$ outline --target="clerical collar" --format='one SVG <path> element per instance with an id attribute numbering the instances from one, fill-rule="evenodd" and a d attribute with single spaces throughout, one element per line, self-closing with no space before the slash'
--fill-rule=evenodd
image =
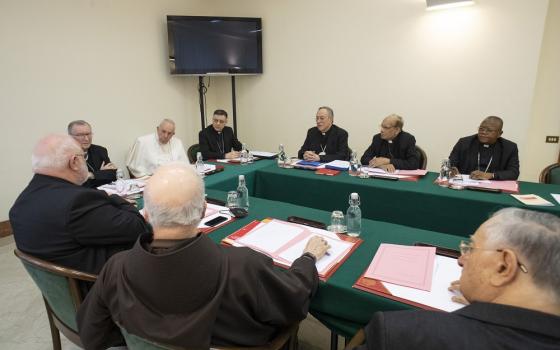
<path id="1" fill-rule="evenodd" d="M 393 140 L 388 140 L 388 143 L 391 144 L 393 143 Z"/>
<path id="2" fill-rule="evenodd" d="M 483 144 L 484 149 L 485 148 L 489 148 L 491 146 L 488 144 Z"/>

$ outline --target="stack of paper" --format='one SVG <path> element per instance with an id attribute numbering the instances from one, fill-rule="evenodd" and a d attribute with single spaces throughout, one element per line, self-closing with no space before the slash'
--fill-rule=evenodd
<path id="1" fill-rule="evenodd" d="M 537 195 L 533 194 L 520 195 L 516 195 L 512 194 L 511 196 L 512 196 L 519 201 L 526 205 L 535 206 L 554 206 L 554 204 L 548 201 Z"/>
<path id="2" fill-rule="evenodd" d="M 348 257 L 353 250 L 362 242 L 360 239 L 351 239 L 345 240 L 340 238 L 337 234 L 324 230 L 274 219 L 259 222 L 255 222 L 233 234 L 225 238 L 222 242 L 236 246 L 241 246 L 248 247 L 269 256 L 280 266 L 289 267 L 298 258 L 303 254 L 307 242 L 314 236 L 318 235 L 327 241 L 330 247 L 326 255 L 325 255 L 315 263 L 320 277 L 326 278 L 341 261 Z"/>
<path id="3" fill-rule="evenodd" d="M 464 306 L 451 300 L 454 293 L 447 290 L 452 282 L 459 279 L 461 274 L 461 268 L 457 263 L 457 259 L 436 255 L 436 247 L 428 247 L 406 246 L 387 244 L 381 244 L 372 262 L 364 274 L 355 284 L 355 288 L 376 294 L 405 303 L 425 308 L 432 308 L 447 311 L 454 311 Z"/>
<path id="4" fill-rule="evenodd" d="M 450 184 L 453 184 L 463 186 L 476 187 L 492 189 L 498 189 L 504 192 L 511 193 L 517 193 L 519 186 L 517 181 L 511 180 L 478 180 L 470 179 L 469 175 L 461 175 L 457 177 L 450 180 Z"/>

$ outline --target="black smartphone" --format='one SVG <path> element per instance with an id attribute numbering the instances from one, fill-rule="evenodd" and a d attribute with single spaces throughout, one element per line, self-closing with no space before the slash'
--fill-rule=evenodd
<path id="1" fill-rule="evenodd" d="M 480 187 L 472 186 L 467 186 L 466 189 L 476 191 L 486 192 L 493 193 L 500 193 L 502 192 L 501 189 L 489 188 Z"/>
<path id="2" fill-rule="evenodd" d="M 227 220 L 228 218 L 223 216 L 219 216 L 215 218 L 208 221 L 204 223 L 204 225 L 212 227 L 217 225 Z"/>
<path id="3" fill-rule="evenodd" d="M 248 211 L 246 209 L 237 207 L 232 207 L 234 208 L 229 208 L 230 211 L 234 217 L 238 218 L 242 218 L 247 216 L 248 215 Z"/>
<path id="4" fill-rule="evenodd" d="M 307 219 L 301 217 L 295 216 L 291 216 L 287 218 L 287 221 L 290 222 L 304 225 L 321 229 L 326 229 L 327 225 L 323 223 L 318 221 Z"/>
<path id="5" fill-rule="evenodd" d="M 437 246 L 432 244 L 421 242 L 417 242 L 413 244 L 415 245 L 413 246 L 435 247 L 436 249 L 436 254 L 444 256 L 458 259 L 461 255 L 460 251 L 454 249 L 443 247 Z"/>

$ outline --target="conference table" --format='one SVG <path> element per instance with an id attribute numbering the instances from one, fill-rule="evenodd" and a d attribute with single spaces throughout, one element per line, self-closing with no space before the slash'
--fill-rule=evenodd
<path id="1" fill-rule="evenodd" d="M 278 168 L 274 160 L 262 160 L 246 166 L 236 165 L 226 165 L 224 171 L 205 178 L 207 197 L 225 201 L 227 192 L 236 188 L 238 175 L 245 175 L 250 193 L 250 208 L 248 216 L 221 227 L 208 235 L 216 242 L 220 242 L 223 238 L 254 220 L 260 220 L 270 217 L 284 220 L 293 215 L 329 224 L 331 210 L 344 210 L 348 207 L 348 195 L 352 192 L 358 192 L 361 198 L 363 242 L 326 282 L 321 282 L 310 306 L 310 313 L 331 330 L 345 337 L 351 337 L 357 330 L 365 325 L 375 311 L 411 309 L 411 306 L 356 289 L 352 287 L 370 263 L 380 243 L 389 243 L 411 245 L 417 242 L 429 243 L 438 246 L 457 249 L 460 241 L 473 232 L 495 210 L 508 206 L 525 207 L 509 195 L 468 191 L 457 191 L 433 185 L 435 174 L 431 173 L 416 182 L 394 181 L 353 178 L 344 173 L 330 177 L 315 174 L 311 171 Z M 520 192 L 537 194 L 552 202 L 551 193 L 560 193 L 560 186 L 520 182 Z M 536 208 L 560 216 L 560 207 L 556 205 L 552 207 L 542 207 Z"/>

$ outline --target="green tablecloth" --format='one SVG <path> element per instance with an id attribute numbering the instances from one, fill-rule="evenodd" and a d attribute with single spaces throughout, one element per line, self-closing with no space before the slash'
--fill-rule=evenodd
<path id="1" fill-rule="evenodd" d="M 376 179 L 362 179 L 349 176 L 345 171 L 336 176 L 317 175 L 312 171 L 279 168 L 274 165 L 256 170 L 254 196 L 328 211 L 339 210 L 345 211 L 348 206 L 348 196 L 352 191 L 360 194 L 362 214 L 364 218 L 401 224 L 419 228 L 463 236 L 470 236 L 481 223 L 487 219 L 490 214 L 504 207 L 519 207 L 528 208 L 508 194 L 502 193 L 489 193 L 465 190 L 459 191 L 441 187 L 433 183 L 438 174 L 429 173 L 416 182 L 404 181 L 391 181 Z M 560 185 L 549 185 L 525 182 L 520 182 L 520 194 L 535 193 L 557 205 L 550 207 L 531 207 L 531 209 L 550 212 L 560 216 L 560 208 L 549 193 L 560 193 Z"/>
<path id="2" fill-rule="evenodd" d="M 350 337 L 361 327 L 367 323 L 375 311 L 407 309 L 412 307 L 407 305 L 352 288 L 353 284 L 369 265 L 380 243 L 411 244 L 418 242 L 425 242 L 446 247 L 457 248 L 461 237 L 388 223 L 364 219 L 362 223 L 363 228 L 361 237 L 364 241 L 360 247 L 353 253 L 326 283 L 320 283 L 319 289 L 312 301 L 310 312 L 332 330 L 346 337 Z M 267 217 L 271 217 L 285 220 L 289 216 L 294 215 L 323 222 L 330 220 L 330 212 L 290 204 L 252 197 L 250 201 L 250 215 L 225 226 L 211 233 L 210 237 L 217 242 L 236 230 L 244 226 L 253 220 L 261 220 Z M 208 189 L 207 193 L 209 198 L 225 200 L 226 192 Z"/>
<path id="3" fill-rule="evenodd" d="M 205 184 L 207 188 L 210 188 L 225 191 L 235 190 L 238 185 L 238 175 L 245 175 L 247 185 L 250 195 L 254 194 L 256 179 L 255 181 L 256 171 L 263 168 L 270 167 L 276 164 L 276 160 L 269 160 L 263 159 L 247 165 L 220 163 L 211 163 L 224 166 L 224 171 L 205 177 Z"/>

